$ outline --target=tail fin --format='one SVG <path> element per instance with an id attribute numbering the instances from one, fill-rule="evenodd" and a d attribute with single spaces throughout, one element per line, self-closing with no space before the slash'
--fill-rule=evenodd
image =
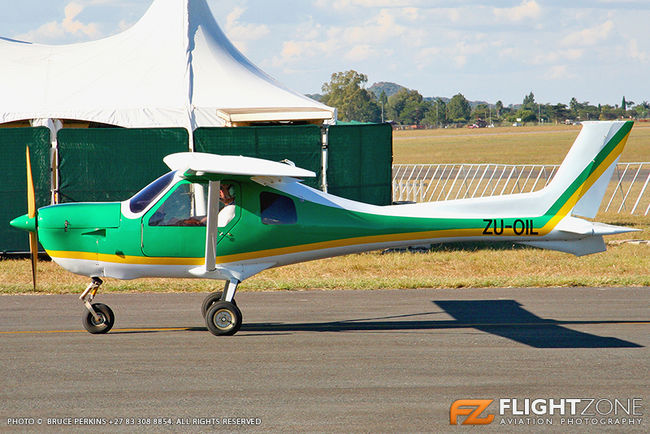
<path id="1" fill-rule="evenodd" d="M 572 216 L 593 218 L 598 211 L 616 164 L 625 145 L 633 125 L 633 121 L 613 121 L 611 122 L 585 122 L 583 128 L 550 184 L 543 191 L 544 196 L 557 198 L 545 214 L 550 218 L 540 232 L 554 231 L 555 235 L 550 240 L 528 241 L 520 243 L 545 249 L 558 250 L 579 256 L 604 251 L 606 247 L 602 236 L 633 231 L 634 229 L 586 221 Z"/>
<path id="2" fill-rule="evenodd" d="M 550 184 L 545 189 L 550 196 L 558 198 L 551 206 L 546 214 L 563 217 L 569 214 L 592 218 L 596 215 L 619 157 L 626 143 L 633 125 L 633 121 L 600 121 L 598 122 L 584 122 L 581 131 Z"/>

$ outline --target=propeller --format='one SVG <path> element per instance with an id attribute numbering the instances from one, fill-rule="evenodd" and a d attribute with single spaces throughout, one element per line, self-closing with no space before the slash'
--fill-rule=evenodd
<path id="1" fill-rule="evenodd" d="M 32 172 L 29 147 L 27 145 L 26 150 L 27 185 L 28 218 L 31 219 L 36 217 L 35 189 L 34 186 Z M 37 281 L 37 277 L 38 245 L 37 231 L 30 231 L 29 234 L 30 250 L 32 274 L 33 285 L 33 289 L 36 290 Z"/>

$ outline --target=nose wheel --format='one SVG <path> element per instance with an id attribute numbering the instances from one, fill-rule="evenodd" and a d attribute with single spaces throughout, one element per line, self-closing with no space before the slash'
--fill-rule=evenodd
<path id="1" fill-rule="evenodd" d="M 83 317 L 83 325 L 87 331 L 93 334 L 106 334 L 113 326 L 115 317 L 109 306 L 101 303 L 95 303 L 91 305 L 94 311 L 95 315 L 94 315 L 89 312 Z"/>
<path id="2" fill-rule="evenodd" d="M 81 295 L 80 299 L 84 304 L 88 312 L 82 317 L 82 322 L 85 329 L 92 334 L 104 334 L 111 330 L 113 326 L 115 318 L 113 311 L 107 305 L 100 303 L 91 303 L 95 296 L 99 287 L 103 282 L 99 277 L 93 277 L 92 281 Z"/>

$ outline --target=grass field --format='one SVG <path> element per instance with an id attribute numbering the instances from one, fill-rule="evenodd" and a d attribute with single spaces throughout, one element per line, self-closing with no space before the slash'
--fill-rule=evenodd
<path id="1" fill-rule="evenodd" d="M 514 127 L 471 129 L 447 129 L 395 131 L 393 136 L 394 164 L 466 163 L 538 164 L 560 164 L 580 131 L 581 126 L 548 126 Z M 634 125 L 620 162 L 650 162 L 650 125 Z"/>
<path id="2" fill-rule="evenodd" d="M 650 244 L 621 243 L 628 238 L 650 240 L 650 217 L 611 213 L 598 215 L 596 221 L 638 228 L 642 232 L 623 234 L 608 238 L 608 252 L 582 257 L 556 252 L 502 245 L 490 248 L 474 245 L 455 245 L 437 248 L 427 253 L 370 253 L 332 258 L 268 270 L 244 282 L 240 287 L 242 291 L 323 289 L 442 288 L 491 287 L 610 286 L 650 286 Z M 401 163 L 542 163 L 559 164 L 579 132 L 579 127 L 567 126 L 509 128 L 399 131 L 394 133 L 394 163 Z M 181 291 L 206 292 L 221 289 L 222 282 L 182 279 L 142 279 L 129 281 L 107 280 L 101 291 Z M 80 293 L 90 279 L 73 275 L 50 262 L 40 263 L 39 280 L 39 293 Z M 31 293 L 31 270 L 28 260 L 0 261 L 0 294 Z M 621 161 L 650 161 L 650 126 L 634 126 Z"/>

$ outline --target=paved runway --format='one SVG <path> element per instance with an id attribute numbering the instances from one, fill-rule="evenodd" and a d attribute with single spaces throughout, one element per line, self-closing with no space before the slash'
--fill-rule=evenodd
<path id="1" fill-rule="evenodd" d="M 232 337 L 216 337 L 207 332 L 199 311 L 204 294 L 99 294 L 96 300 L 110 305 L 116 315 L 115 329 L 107 335 L 89 335 L 81 326 L 82 305 L 74 295 L 0 296 L 0 431 L 13 428 L 35 430 L 42 428 L 86 431 L 88 422 L 103 425 L 102 430 L 160 430 L 186 431 L 245 430 L 284 432 L 435 432 L 460 430 L 461 426 L 450 426 L 450 407 L 455 400 L 473 398 L 494 400 L 481 416 L 495 415 L 489 431 L 574 431 L 649 432 L 648 392 L 650 384 L 650 288 L 554 288 L 550 289 L 501 289 L 328 291 L 239 293 L 236 298 L 245 320 L 240 332 Z M 520 414 L 526 399 L 564 400 L 582 398 L 576 409 L 587 414 L 599 403 L 593 417 Z M 517 398 L 519 409 L 500 412 L 501 401 Z M 609 408 L 617 403 L 633 406 L 630 416 Z M 561 401 L 568 414 L 570 401 Z"/>

